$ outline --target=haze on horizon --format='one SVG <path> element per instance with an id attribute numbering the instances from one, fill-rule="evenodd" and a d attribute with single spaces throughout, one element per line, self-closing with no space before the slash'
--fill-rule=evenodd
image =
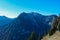
<path id="1" fill-rule="evenodd" d="M 36 12 L 40 13 L 44 15 L 50 15 L 54 14 L 58 15 L 60 12 L 60 0 L 0 0 L 0 16 L 6 16 L 12 18 L 17 17 L 20 13 L 25 12 Z"/>

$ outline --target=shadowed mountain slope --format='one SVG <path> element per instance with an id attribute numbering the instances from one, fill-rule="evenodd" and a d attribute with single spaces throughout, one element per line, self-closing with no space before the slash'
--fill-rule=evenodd
<path id="1" fill-rule="evenodd" d="M 31 33 L 32 32 L 34 31 L 36 35 L 36 39 L 37 39 L 39 32 L 41 35 L 42 37 L 46 31 L 47 33 L 50 29 L 50 27 L 49 22 L 50 24 L 52 20 L 54 17 L 58 17 L 54 15 L 55 16 L 44 16 L 38 13 L 33 13 L 35 12 L 29 13 L 23 13 L 25 12 L 22 13 L 15 19 L 9 24 L 5 26 L 4 30 L 2 31 L 1 40 L 27 40 Z"/>

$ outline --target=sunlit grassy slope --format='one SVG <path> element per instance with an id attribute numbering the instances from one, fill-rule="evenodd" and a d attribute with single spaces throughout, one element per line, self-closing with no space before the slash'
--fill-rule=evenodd
<path id="1" fill-rule="evenodd" d="M 60 32 L 58 31 L 57 31 L 51 36 L 48 35 L 46 36 L 41 40 L 60 40 Z"/>

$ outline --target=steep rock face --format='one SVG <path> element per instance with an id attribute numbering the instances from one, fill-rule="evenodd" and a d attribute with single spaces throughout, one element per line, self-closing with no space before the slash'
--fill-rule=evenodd
<path id="1" fill-rule="evenodd" d="M 37 13 L 22 13 L 14 20 L 12 21 L 14 22 L 12 22 L 6 26 L 7 27 L 3 30 L 2 34 L 3 32 L 1 39 L 2 40 L 27 40 L 31 33 L 32 32 L 34 31 L 36 35 L 36 39 L 37 38 L 39 33 L 43 36 L 46 31 L 47 33 L 50 29 L 50 25 L 49 27 L 48 23 L 45 22 L 45 21 L 47 17 L 39 14 Z M 52 20 L 52 19 L 51 18 L 51 20 Z"/>

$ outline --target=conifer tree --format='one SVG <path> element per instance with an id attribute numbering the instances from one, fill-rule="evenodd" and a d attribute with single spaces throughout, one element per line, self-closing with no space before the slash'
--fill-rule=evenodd
<path id="1" fill-rule="evenodd" d="M 55 17 L 57 18 L 54 18 L 51 25 L 51 30 L 50 28 L 49 34 L 50 36 L 54 34 L 56 32 L 59 19 L 59 17 Z"/>
<path id="2" fill-rule="evenodd" d="M 57 27 L 60 32 L 60 22 L 59 22 Z"/>
<path id="3" fill-rule="evenodd" d="M 57 28 L 60 32 L 60 13 L 57 20 L 58 20 L 58 22 Z"/>
<path id="4" fill-rule="evenodd" d="M 35 40 L 35 33 L 33 32 L 32 31 L 31 35 L 28 40 Z"/>
<path id="5" fill-rule="evenodd" d="M 40 39 L 42 38 L 40 32 L 39 35 L 38 40 L 42 40 Z"/>

